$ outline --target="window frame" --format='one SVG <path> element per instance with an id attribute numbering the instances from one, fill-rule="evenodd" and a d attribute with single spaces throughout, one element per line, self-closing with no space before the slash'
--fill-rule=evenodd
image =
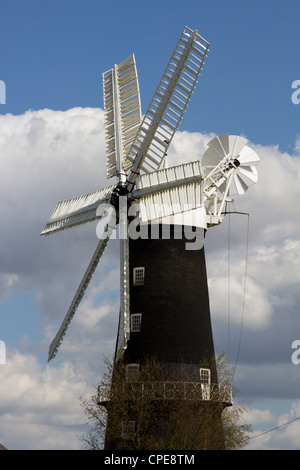
<path id="1" fill-rule="evenodd" d="M 208 368 L 200 368 L 200 383 L 204 385 L 211 385 L 211 370 Z M 205 374 L 207 374 L 207 377 L 205 377 Z"/>
<path id="2" fill-rule="evenodd" d="M 133 285 L 136 286 L 140 286 L 144 285 L 145 277 L 145 267 L 142 267 L 141 266 L 133 268 Z M 137 273 L 141 272 L 142 274 L 140 275 Z M 141 278 L 141 282 L 140 280 Z"/>
<path id="3" fill-rule="evenodd" d="M 132 313 L 130 316 L 130 331 L 134 333 L 135 332 L 139 332 L 141 331 L 142 315 L 141 313 Z M 136 320 L 138 321 L 135 321 Z"/>
<path id="4" fill-rule="evenodd" d="M 126 381 L 127 383 L 131 382 L 135 380 L 135 376 L 138 374 L 139 370 L 139 364 L 137 363 L 130 363 L 126 365 Z M 131 367 L 131 371 L 130 369 Z"/>
<path id="5" fill-rule="evenodd" d="M 122 438 L 127 439 L 125 438 L 129 438 L 135 433 L 136 427 L 136 422 L 134 421 L 129 421 L 125 423 L 122 423 Z"/>
<path id="6" fill-rule="evenodd" d="M 202 398 L 205 402 L 210 400 L 211 392 L 211 370 L 208 368 L 200 368 L 200 381 L 202 394 Z"/>

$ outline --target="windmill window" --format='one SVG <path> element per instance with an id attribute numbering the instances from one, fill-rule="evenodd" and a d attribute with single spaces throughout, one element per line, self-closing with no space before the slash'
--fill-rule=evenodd
<path id="1" fill-rule="evenodd" d="M 135 431 L 135 421 L 128 421 L 130 422 L 124 423 L 122 425 L 122 436 L 123 438 L 127 438 L 131 436 Z"/>
<path id="2" fill-rule="evenodd" d="M 131 314 L 131 332 L 139 332 L 141 331 L 141 327 L 142 315 L 141 313 L 134 313 L 136 314 Z"/>
<path id="3" fill-rule="evenodd" d="M 137 267 L 133 269 L 133 283 L 135 286 L 142 285 L 144 284 L 145 274 L 145 268 L 143 267 Z"/>
<path id="4" fill-rule="evenodd" d="M 126 369 L 126 381 L 129 382 L 134 381 L 139 371 L 139 364 L 131 363 L 132 364 L 127 364 Z"/>
<path id="5" fill-rule="evenodd" d="M 210 374 L 210 369 L 204 368 L 200 368 L 200 383 L 206 385 L 210 385 L 211 381 Z"/>

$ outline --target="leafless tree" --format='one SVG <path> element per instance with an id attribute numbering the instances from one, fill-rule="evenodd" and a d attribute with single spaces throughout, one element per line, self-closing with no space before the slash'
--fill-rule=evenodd
<path id="1" fill-rule="evenodd" d="M 126 364 L 119 361 L 117 365 L 106 359 L 107 370 L 100 382 L 95 395 L 87 399 L 81 398 L 81 402 L 90 424 L 89 432 L 82 440 L 84 449 L 137 450 L 194 450 L 239 449 L 245 446 L 248 441 L 249 425 L 239 424 L 244 409 L 231 406 L 228 392 L 232 387 L 232 380 L 224 355 L 216 359 L 218 374 L 218 385 L 207 389 L 203 389 L 199 380 L 199 374 L 193 378 L 184 364 L 167 376 L 165 365 L 154 358 L 147 359 L 137 373 L 129 377 Z"/>

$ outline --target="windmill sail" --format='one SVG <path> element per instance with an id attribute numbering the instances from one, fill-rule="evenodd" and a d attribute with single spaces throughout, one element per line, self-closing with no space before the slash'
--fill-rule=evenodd
<path id="1" fill-rule="evenodd" d="M 147 172 L 157 170 L 160 168 L 164 160 L 166 153 L 183 115 L 195 86 L 206 55 L 208 51 L 209 43 L 200 36 L 197 31 L 193 31 L 186 27 L 182 34 L 154 95 L 136 137 L 126 158 L 126 168 L 131 170 L 127 179 L 127 183 L 130 191 L 134 183 L 137 174 L 141 171 Z"/>
<path id="2" fill-rule="evenodd" d="M 58 203 L 44 229 L 41 233 L 41 235 L 47 235 L 85 223 L 98 219 L 100 215 L 97 215 L 97 209 L 102 202 L 109 202 L 114 186 L 111 186 L 106 188 L 96 191 L 86 195 L 63 201 Z"/>
<path id="3" fill-rule="evenodd" d="M 130 312 L 129 280 L 129 246 L 128 231 L 125 237 L 120 239 L 120 306 L 119 321 L 118 334 L 116 348 L 116 360 L 120 359 L 126 347 L 128 341 L 130 337 L 130 328 L 129 324 Z"/>
<path id="4" fill-rule="evenodd" d="M 107 232 L 103 236 L 99 242 L 90 262 L 86 271 L 82 279 L 61 326 L 56 335 L 49 348 L 48 362 L 53 358 L 54 358 L 61 343 L 66 333 L 70 323 L 87 288 L 93 275 L 96 268 L 102 256 L 110 238 L 113 231 L 115 227 L 115 217 L 112 215 L 110 220 L 107 226 Z"/>
<path id="5" fill-rule="evenodd" d="M 151 192 L 152 193 L 156 192 L 156 190 L 161 191 L 163 188 L 168 189 L 172 186 L 177 186 L 187 184 L 193 181 L 198 181 L 203 179 L 203 176 L 201 164 L 199 160 L 156 171 L 137 177 L 136 182 L 136 189 L 132 192 L 133 198 L 141 196 Z"/>
<path id="6" fill-rule="evenodd" d="M 196 161 L 188 163 L 150 173 L 140 176 L 136 179 L 136 190 L 132 192 L 132 197 L 139 203 L 140 215 L 143 222 L 171 216 L 202 207 L 203 203 L 202 197 L 203 185 L 203 176 L 200 161 Z"/>
<path id="7" fill-rule="evenodd" d="M 134 54 L 103 74 L 103 88 L 104 98 L 105 120 L 106 153 L 107 165 L 107 178 L 117 176 L 123 172 L 124 162 L 125 157 L 129 150 L 139 128 L 141 123 L 141 108 L 139 86 L 135 58 Z"/>
<path id="8" fill-rule="evenodd" d="M 142 222 L 157 220 L 191 211 L 203 207 L 201 200 L 201 191 L 202 189 L 200 181 L 163 190 L 138 199 L 139 209 Z"/>

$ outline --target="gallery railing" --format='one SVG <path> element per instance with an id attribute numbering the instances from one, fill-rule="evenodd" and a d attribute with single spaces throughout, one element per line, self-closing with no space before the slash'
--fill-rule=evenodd
<path id="1" fill-rule="evenodd" d="M 102 384 L 98 386 L 98 395 L 97 400 L 99 405 L 110 401 L 115 397 L 120 397 L 120 399 L 136 399 L 140 398 L 152 400 L 197 400 L 223 402 L 227 404 L 232 404 L 232 387 L 227 385 L 211 384 L 202 384 L 198 382 L 165 381 L 149 382 L 136 382 L 132 381 L 117 385 L 111 386 Z"/>

